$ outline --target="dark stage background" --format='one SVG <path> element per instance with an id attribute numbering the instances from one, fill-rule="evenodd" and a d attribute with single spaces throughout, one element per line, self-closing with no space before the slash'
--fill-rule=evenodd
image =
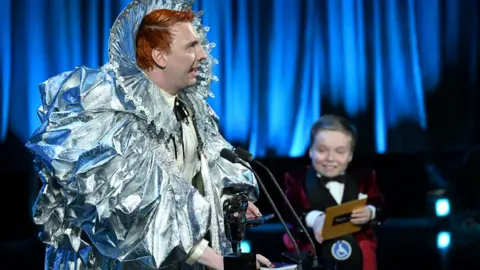
<path id="1" fill-rule="evenodd" d="M 358 148 L 352 165 L 377 169 L 379 184 L 390 206 L 390 220 L 378 232 L 380 269 L 471 269 L 457 264 L 464 262 L 479 263 L 480 256 L 470 244 L 480 233 L 463 229 L 462 222 L 471 212 L 480 210 L 479 157 L 476 146 L 480 144 L 479 72 L 479 2 L 475 0 L 357 0 L 264 0 L 197 0 L 194 7 L 205 11 L 203 23 L 211 27 L 208 38 L 217 44 L 212 53 L 220 61 L 214 70 L 220 81 L 211 85 L 216 98 L 208 100 L 220 117 L 221 131 L 229 141 L 250 151 L 269 167 L 283 187 L 283 172 L 309 163 L 305 155 L 310 127 L 322 114 L 333 113 L 345 115 L 354 121 L 360 132 Z M 0 198 L 0 268 L 8 261 L 22 262 L 16 269 L 42 269 L 43 247 L 36 239 L 36 231 L 31 220 L 31 209 L 40 186 L 32 171 L 31 157 L 24 147 L 25 142 L 39 125 L 36 110 L 40 104 L 38 85 L 50 77 L 79 65 L 98 67 L 107 61 L 108 31 L 115 18 L 129 1 L 123 0 L 5 0 L 0 13 L 0 172 L 2 194 Z M 274 221 L 247 234 L 253 249 L 275 258 L 282 249 L 280 238 L 282 231 Z M 433 205 L 440 189 L 450 199 L 452 216 L 445 225 L 437 225 Z M 452 233 L 452 253 L 448 259 L 436 249 L 436 233 L 441 229 Z M 282 205 L 281 199 L 263 172 L 259 171 L 278 206 Z M 258 203 L 263 213 L 273 212 L 263 196 Z M 414 266 L 399 255 L 423 260 L 423 264 Z M 270 240 L 260 241 L 262 235 Z"/>

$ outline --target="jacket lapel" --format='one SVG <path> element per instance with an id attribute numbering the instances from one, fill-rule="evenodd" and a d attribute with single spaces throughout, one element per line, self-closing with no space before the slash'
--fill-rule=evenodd
<path id="1" fill-rule="evenodd" d="M 315 170 L 313 168 L 309 168 L 306 174 L 305 185 L 306 183 L 305 189 L 307 196 L 311 209 L 323 211 L 328 207 L 333 206 L 337 204 L 327 188 L 323 184 L 319 183 Z"/>
<path id="2" fill-rule="evenodd" d="M 354 176 L 350 174 L 346 174 L 345 176 L 347 177 L 345 183 L 344 190 L 342 198 L 342 203 L 344 203 L 350 201 L 357 200 L 358 198 L 359 193 L 360 189 L 360 186 L 357 180 Z"/>

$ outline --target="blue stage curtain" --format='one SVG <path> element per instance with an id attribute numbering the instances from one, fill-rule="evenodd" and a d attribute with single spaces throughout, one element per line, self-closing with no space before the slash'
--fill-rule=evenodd
<path id="1" fill-rule="evenodd" d="M 214 69 L 220 80 L 212 86 L 216 98 L 209 101 L 221 118 L 221 129 L 226 138 L 237 144 L 248 146 L 250 151 L 259 157 L 271 153 L 281 156 L 301 157 L 307 148 L 310 125 L 323 113 L 341 113 L 354 120 L 360 131 L 359 151 L 391 152 L 437 150 L 467 147 L 474 143 L 474 132 L 478 126 L 478 113 L 473 113 L 475 90 L 478 86 L 476 79 L 478 71 L 478 1 L 438 0 L 322 0 L 261 0 L 197 0 L 194 5 L 195 10 L 204 10 L 204 24 L 211 26 L 208 38 L 218 44 L 213 53 L 220 62 Z M 107 46 L 109 28 L 120 11 L 128 4 L 128 0 L 5 0 L 0 11 L 1 80 L 0 141 L 5 139 L 7 129 L 24 142 L 39 124 L 35 111 L 40 103 L 38 84 L 54 75 L 79 65 L 98 67 L 107 61 Z"/>

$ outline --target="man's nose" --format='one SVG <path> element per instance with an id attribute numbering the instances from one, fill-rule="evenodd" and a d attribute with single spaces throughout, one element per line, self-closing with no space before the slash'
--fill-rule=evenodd
<path id="1" fill-rule="evenodd" d="M 202 46 L 198 46 L 199 50 L 198 48 L 197 55 L 197 59 L 198 61 L 202 61 L 202 60 L 206 59 L 206 54 Z"/>

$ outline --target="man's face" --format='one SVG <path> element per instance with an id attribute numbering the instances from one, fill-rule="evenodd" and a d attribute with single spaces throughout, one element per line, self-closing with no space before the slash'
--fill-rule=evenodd
<path id="1" fill-rule="evenodd" d="M 195 84 L 198 73 L 198 69 L 200 62 L 206 58 L 206 55 L 200 43 L 200 38 L 194 29 L 191 23 L 186 22 L 184 23 L 178 23 L 171 27 L 173 38 L 171 46 L 171 52 L 167 56 L 167 63 L 164 70 L 171 85 L 179 91 Z"/>
<path id="2" fill-rule="evenodd" d="M 322 130 L 317 133 L 314 141 L 309 151 L 309 155 L 313 166 L 317 172 L 326 177 L 334 177 L 339 175 L 345 171 L 352 158 L 352 154 L 353 154 L 351 146 L 352 142 L 352 138 L 343 132 L 339 131 Z"/>

